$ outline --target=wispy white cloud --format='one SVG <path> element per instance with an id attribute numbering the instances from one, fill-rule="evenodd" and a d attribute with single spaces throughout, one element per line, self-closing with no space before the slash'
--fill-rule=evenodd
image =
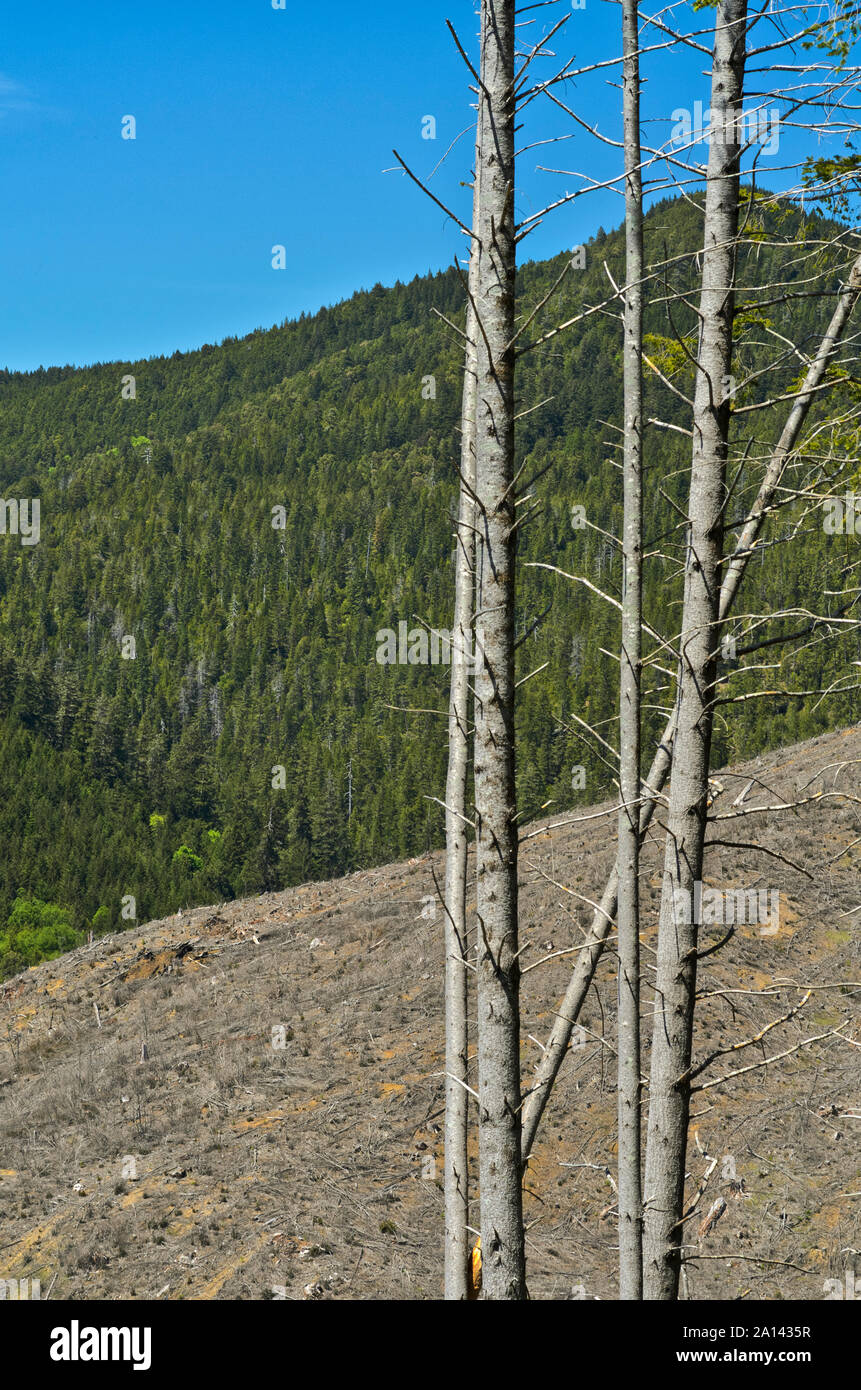
<path id="1" fill-rule="evenodd" d="M 32 110 L 37 109 L 37 103 L 32 93 L 22 84 L 0 72 L 0 118 L 12 112 Z"/>

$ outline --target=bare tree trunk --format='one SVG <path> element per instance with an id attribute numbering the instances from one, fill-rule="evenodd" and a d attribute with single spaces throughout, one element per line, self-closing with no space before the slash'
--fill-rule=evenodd
<path id="1" fill-rule="evenodd" d="M 689 1078 L 695 1005 L 698 938 L 694 884 L 701 882 L 707 813 L 714 693 L 720 637 L 720 598 L 726 492 L 725 475 L 729 432 L 736 248 L 739 204 L 739 129 L 746 50 L 747 0 L 721 0 L 717 12 L 712 66 L 711 131 L 705 203 L 700 320 L 700 344 L 694 394 L 692 467 L 688 513 L 688 538 L 676 708 L 678 713 L 671 784 L 658 940 L 645 1185 L 644 1282 L 647 1298 L 661 1300 L 678 1298 L 690 1088 Z"/>
<path id="2" fill-rule="evenodd" d="M 468 989 L 466 913 L 467 857 L 467 789 L 469 754 L 470 678 L 473 643 L 473 598 L 475 586 L 475 415 L 476 410 L 477 326 L 474 305 L 478 282 L 478 244 L 473 240 L 470 257 L 461 428 L 461 482 L 456 540 L 454 619 L 452 633 L 451 678 L 448 733 L 449 757 L 446 791 L 445 948 L 446 1068 L 445 1156 L 445 1298 L 464 1301 L 468 1296 L 469 1216 L 468 1131 L 469 1127 L 468 1058 Z M 481 117 L 481 96 L 479 92 L 473 201 L 473 225 L 477 227 L 479 138 Z"/>
<path id="3" fill-rule="evenodd" d="M 642 1218 L 640 1092 L 641 1086 L 639 904 L 641 705 L 641 666 L 643 490 L 642 475 L 642 332 L 643 216 L 640 140 L 640 101 L 638 0 L 623 0 L 623 100 L 626 183 L 626 256 L 623 367 L 624 409 L 624 490 L 622 636 L 620 658 L 620 781 L 621 803 L 618 824 L 618 1159 L 620 1300 L 642 1299 Z"/>
<path id="4" fill-rule="evenodd" d="M 480 1189 L 483 1297 L 520 1300 L 526 1296 L 521 1184 L 517 844 L 514 747 L 514 604 L 515 584 L 514 409 L 514 314 L 515 310 L 514 145 L 515 115 L 514 72 L 515 0 L 482 0 L 482 75 L 484 87 L 479 168 L 479 280 L 476 307 L 479 321 L 476 426 L 476 489 L 482 536 L 476 610 L 476 641 L 480 663 L 475 682 L 475 775 L 478 961 L 477 966 Z"/>
<path id="5" fill-rule="evenodd" d="M 775 497 L 788 458 L 796 445 L 810 407 L 861 293 L 861 257 L 857 258 L 839 298 L 824 338 L 806 373 L 803 385 L 794 401 L 725 574 L 721 590 L 720 620 L 727 620 L 754 547 Z M 572 1034 L 616 915 L 618 872 L 614 866 L 592 920 L 588 937 L 580 953 L 564 996 L 557 1008 L 554 1023 L 523 1107 L 523 1154 L 530 1154 L 540 1121 L 568 1048 Z M 677 716 L 675 709 L 666 725 L 643 788 L 644 803 L 640 815 L 640 835 L 642 841 L 671 768 Z"/>

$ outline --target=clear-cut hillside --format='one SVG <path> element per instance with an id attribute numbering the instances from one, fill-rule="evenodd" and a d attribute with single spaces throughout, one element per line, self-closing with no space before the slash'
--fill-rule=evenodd
<path id="1" fill-rule="evenodd" d="M 252 899 L 196 909 L 96 942 L 0 985 L 0 1277 L 38 1278 L 53 1299 L 437 1298 L 441 1291 L 441 913 L 430 917 L 429 899 L 442 866 L 437 855 Z M 689 1233 L 689 1298 L 818 1299 L 853 1267 L 861 1241 L 859 935 L 861 887 L 861 727 L 853 726 L 715 775 L 713 814 L 726 812 L 744 791 L 744 817 L 714 824 L 707 864 L 709 886 L 781 891 L 778 930 L 742 924 L 726 948 L 702 962 L 696 1058 L 755 1036 L 812 991 L 801 1011 L 753 1045 L 715 1061 L 700 1078 L 705 1082 L 782 1052 L 789 1056 L 694 1097 L 689 1192 L 718 1158 Z M 614 1298 L 614 956 L 607 952 L 536 1147 L 527 1182 L 529 1284 L 532 1298 Z M 524 975 L 523 1061 L 528 1076 L 567 978 L 564 951 L 577 946 L 589 909 L 575 894 L 597 897 L 613 854 L 613 817 L 593 818 L 531 833 L 522 851 L 522 917 L 527 965 L 549 956 L 549 964 Z M 660 886 L 657 838 L 644 855 L 645 963 L 648 971 Z M 714 1229 L 700 1235 L 702 1220 L 720 1195 L 727 1207 Z M 806 801 L 793 812 L 755 811 L 785 801 Z M 726 929 L 707 927 L 702 942 L 716 941 Z"/>

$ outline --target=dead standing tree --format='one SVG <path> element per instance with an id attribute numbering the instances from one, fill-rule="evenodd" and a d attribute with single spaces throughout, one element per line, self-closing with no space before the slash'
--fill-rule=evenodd
<path id="1" fill-rule="evenodd" d="M 494 1299 L 523 1299 L 526 1294 L 520 1163 L 520 1043 L 514 718 L 515 584 L 514 402 L 515 273 L 515 8 L 513 0 L 483 0 L 481 15 L 481 116 L 477 176 L 478 281 L 475 302 L 477 320 L 476 489 L 479 523 L 475 632 L 476 651 L 474 756 L 478 946 L 477 953 L 479 1155 L 483 1296 Z"/>
<path id="2" fill-rule="evenodd" d="M 474 609 L 476 530 L 475 488 L 476 484 L 475 445 L 477 342 L 478 331 L 474 306 L 478 287 L 478 243 L 473 238 L 469 261 L 464 374 L 461 420 L 461 480 L 455 554 L 455 592 L 448 733 L 449 760 L 446 787 L 445 956 L 446 1088 L 445 1133 L 445 1298 L 459 1301 L 468 1297 L 469 1223 L 468 1135 L 469 1131 L 468 1041 L 468 983 L 466 902 L 469 819 L 467 813 L 470 725 L 470 683 Z M 477 222 L 479 151 L 482 95 L 479 90 L 473 194 L 473 223 Z"/>
<path id="3" fill-rule="evenodd" d="M 694 883 L 701 881 L 708 800 L 714 690 L 720 641 L 720 597 L 726 493 L 725 477 L 730 417 L 736 244 L 739 210 L 740 162 L 740 124 L 746 53 L 747 0 L 721 0 L 717 13 L 712 67 L 711 128 L 703 230 L 702 284 L 699 308 L 700 340 L 694 395 L 692 467 L 688 511 L 688 538 L 677 688 L 676 723 L 658 941 L 645 1177 L 644 1292 L 649 1299 L 676 1299 L 678 1292 L 690 1088 L 685 1078 L 690 1066 L 696 986 L 697 924 L 677 911 L 680 900 L 691 900 Z"/>
<path id="4" fill-rule="evenodd" d="M 446 1297 L 462 1298 L 469 1282 L 465 1257 L 468 1208 L 467 1140 L 469 1087 L 467 1077 L 467 970 L 478 975 L 478 1078 L 483 1296 L 520 1299 L 526 1295 L 520 1166 L 519 970 L 517 940 L 517 833 L 514 773 L 514 563 L 517 526 L 514 457 L 515 276 L 517 229 L 514 222 L 515 116 L 518 107 L 564 79 L 570 64 L 536 87 L 525 88 L 525 78 L 536 58 L 548 56 L 545 42 L 565 24 L 567 15 L 524 54 L 515 54 L 515 5 L 483 0 L 479 70 L 475 70 L 450 23 L 450 31 L 476 85 L 478 112 L 472 227 L 468 229 L 395 155 L 401 167 L 471 238 L 466 338 L 452 676 L 449 706 L 450 753 L 445 805 L 447 836 L 446 881 Z M 466 779 L 469 732 L 469 672 L 475 672 L 474 761 L 478 933 L 475 964 L 466 961 Z M 468 592 L 474 574 L 475 609 Z M 527 318 L 526 327 L 550 296 Z M 525 58 L 515 74 L 516 56 Z"/>
<path id="5" fill-rule="evenodd" d="M 620 808 L 618 822 L 618 1160 L 620 1300 L 642 1299 L 641 1092 L 639 898 L 642 619 L 643 443 L 642 334 L 643 312 L 643 199 L 640 134 L 639 23 L 638 0 L 623 0 L 623 96 L 626 220 L 626 262 L 624 300 L 623 390 L 624 394 L 623 447 L 624 490 L 622 632 L 620 655 Z"/>

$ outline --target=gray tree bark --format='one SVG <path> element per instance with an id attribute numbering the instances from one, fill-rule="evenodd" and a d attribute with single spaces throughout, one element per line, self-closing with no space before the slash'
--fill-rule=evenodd
<path id="1" fill-rule="evenodd" d="M 643 216 L 640 138 L 640 96 L 638 0 L 623 0 L 623 94 L 626 219 L 626 286 L 624 304 L 623 385 L 624 405 L 623 464 L 624 484 L 622 631 L 620 658 L 620 807 L 618 823 L 618 1180 L 620 1300 L 642 1299 L 642 1217 L 640 1091 L 641 1086 L 639 900 L 641 710 L 643 485 L 642 480 L 642 328 Z"/>
<path id="2" fill-rule="evenodd" d="M 468 990 L 466 906 L 468 841 L 467 796 L 470 726 L 470 691 L 475 581 L 475 417 L 476 413 L 477 327 L 474 304 L 478 286 L 478 247 L 473 240 L 469 261 L 464 378 L 462 397 L 459 512 L 456 536 L 455 585 L 448 734 L 449 760 L 446 787 L 445 958 L 446 1063 L 445 1160 L 444 1189 L 445 1211 L 445 1298 L 464 1301 L 468 1295 L 468 1262 L 470 1253 L 468 1143 L 469 1124 L 468 1061 Z M 479 142 L 482 97 L 479 92 L 473 196 L 473 228 L 477 227 Z"/>
<path id="3" fill-rule="evenodd" d="M 729 433 L 736 247 L 739 205 L 739 120 L 742 104 L 746 50 L 747 0 L 720 0 L 716 17 L 711 90 L 711 132 L 705 201 L 700 318 L 700 346 L 694 393 L 692 466 L 688 511 L 688 535 L 676 705 L 677 715 L 658 939 L 645 1178 L 644 1290 L 648 1299 L 669 1300 L 678 1298 L 690 1090 L 689 1078 L 695 1006 L 698 936 L 693 886 L 701 880 L 706 826 L 714 695 L 720 637 L 720 598 L 726 492 L 725 475 Z"/>
<path id="4" fill-rule="evenodd" d="M 515 227 L 514 223 L 515 153 L 515 0 L 482 0 L 482 76 L 484 88 L 478 174 L 479 191 L 478 346 L 476 426 L 476 490 L 481 534 L 476 609 L 476 640 L 480 662 L 475 681 L 475 731 L 474 746 L 478 941 L 477 975 L 479 1154 L 483 1298 L 520 1300 L 526 1296 L 521 1181 L 517 847 L 514 745 L 514 600 L 515 591 L 514 400 Z"/>

